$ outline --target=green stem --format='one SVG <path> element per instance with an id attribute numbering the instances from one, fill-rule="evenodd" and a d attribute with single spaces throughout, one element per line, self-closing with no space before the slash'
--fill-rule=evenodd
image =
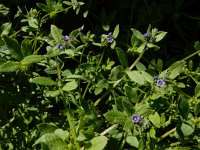
<path id="1" fill-rule="evenodd" d="M 71 119 L 71 117 L 68 109 L 67 111 L 67 117 L 70 128 L 70 132 L 71 131 L 74 142 L 75 145 L 77 150 L 81 149 L 80 148 L 76 140 L 76 134 L 74 129 L 73 126 Z"/>
<path id="2" fill-rule="evenodd" d="M 174 128 L 162 135 L 162 136 L 158 138 L 157 142 L 159 142 L 168 136 L 176 131 L 176 127 Z"/>
<path id="3" fill-rule="evenodd" d="M 113 125 L 107 129 L 103 131 L 100 135 L 102 136 L 106 134 L 110 131 L 118 126 L 118 124 L 115 124 Z"/>
<path id="4" fill-rule="evenodd" d="M 71 109 L 67 108 L 67 105 L 65 101 L 64 102 L 64 97 L 65 97 L 61 88 L 62 82 L 61 74 L 60 65 L 58 58 L 59 57 L 55 57 L 56 62 L 57 66 L 57 70 L 58 82 L 59 89 L 62 96 L 64 105 L 66 110 L 67 110 L 67 118 L 69 125 L 72 137 L 77 150 L 81 149 L 80 148 L 78 142 L 76 140 L 76 135 L 75 130 L 72 123 L 71 116 L 69 110 Z"/>
<path id="5" fill-rule="evenodd" d="M 185 61 L 190 58 L 199 53 L 200 53 L 200 50 L 197 51 L 190 55 L 181 60 L 181 61 Z"/>
<path id="6" fill-rule="evenodd" d="M 45 22 L 45 19 L 49 16 L 53 14 L 57 14 L 64 11 L 66 12 L 71 8 L 73 7 L 71 6 L 69 6 L 69 7 L 59 11 L 53 12 L 51 12 L 47 14 L 41 18 L 41 23 Z"/>
<path id="7" fill-rule="evenodd" d="M 87 91 L 90 85 L 91 81 L 88 82 L 83 94 L 82 99 L 84 99 Z"/>
<path id="8" fill-rule="evenodd" d="M 114 86 L 109 87 L 105 93 L 97 100 L 96 101 L 94 104 L 94 106 L 97 106 L 103 99 L 104 98 L 119 84 L 124 78 L 127 72 L 133 69 L 137 63 L 142 57 L 143 56 L 145 51 L 146 51 L 146 49 L 144 50 L 143 51 L 139 56 L 130 67 L 126 69 L 124 76 L 120 79 L 116 81 L 115 82 L 113 85 Z"/>

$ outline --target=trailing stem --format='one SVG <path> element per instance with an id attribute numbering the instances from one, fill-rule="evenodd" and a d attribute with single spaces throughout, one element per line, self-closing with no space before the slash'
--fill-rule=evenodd
<path id="1" fill-rule="evenodd" d="M 105 93 L 97 100 L 96 101 L 94 104 L 94 106 L 96 106 L 101 102 L 103 98 L 107 96 L 119 83 L 123 80 L 127 72 L 133 69 L 137 63 L 142 57 L 143 56 L 145 51 L 147 50 L 145 48 L 143 51 L 134 62 L 130 67 L 126 69 L 124 76 L 120 79 L 116 81 L 115 82 L 113 85 L 114 86 L 109 87 Z"/>

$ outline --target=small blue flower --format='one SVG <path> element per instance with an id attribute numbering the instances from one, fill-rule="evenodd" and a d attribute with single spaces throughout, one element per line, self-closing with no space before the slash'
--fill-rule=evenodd
<path id="1" fill-rule="evenodd" d="M 109 31 L 108 36 L 112 36 L 112 32 L 110 32 Z"/>
<path id="2" fill-rule="evenodd" d="M 106 39 L 109 43 L 112 43 L 113 41 L 112 32 L 109 32 Z"/>
<path id="3" fill-rule="evenodd" d="M 64 39 L 62 40 L 69 41 L 70 40 L 69 36 L 66 35 L 62 37 Z"/>
<path id="4" fill-rule="evenodd" d="M 133 115 L 132 118 L 132 122 L 139 123 L 140 119 L 140 116 L 136 115 Z"/>
<path id="5" fill-rule="evenodd" d="M 106 38 L 109 43 L 112 43 L 113 42 L 113 38 Z"/>
<path id="6" fill-rule="evenodd" d="M 162 79 L 158 79 L 156 83 L 157 86 L 163 87 L 165 85 L 165 81 Z"/>
<path id="7" fill-rule="evenodd" d="M 148 34 L 146 33 L 145 33 L 142 35 L 146 38 L 148 38 Z"/>
<path id="8" fill-rule="evenodd" d="M 62 44 L 60 44 L 56 47 L 60 50 L 64 49 L 63 48 Z"/>

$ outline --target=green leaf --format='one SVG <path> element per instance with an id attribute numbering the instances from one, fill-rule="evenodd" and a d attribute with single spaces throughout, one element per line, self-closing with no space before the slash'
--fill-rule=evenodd
<path id="1" fill-rule="evenodd" d="M 139 140 L 138 149 L 139 150 L 144 150 L 145 148 L 144 140 L 142 138 Z"/>
<path id="2" fill-rule="evenodd" d="M 146 46 L 146 42 L 143 43 L 138 47 L 135 49 L 136 52 L 141 53 L 143 52 Z"/>
<path id="3" fill-rule="evenodd" d="M 123 97 L 122 103 L 123 109 L 124 111 L 122 112 L 124 112 L 128 115 L 126 116 L 131 116 L 133 114 L 134 110 L 133 105 L 127 97 L 125 97 L 124 99 Z"/>
<path id="4" fill-rule="evenodd" d="M 160 49 L 160 47 L 152 43 L 147 43 L 147 47 L 150 48 L 154 48 L 154 50 L 156 50 Z"/>
<path id="5" fill-rule="evenodd" d="M 36 78 L 31 78 L 30 81 L 31 83 L 40 84 L 38 85 L 52 86 L 58 84 L 56 82 L 51 79 L 47 77 L 34 77 Z"/>
<path id="6" fill-rule="evenodd" d="M 91 140 L 90 140 L 89 144 L 85 146 L 85 149 L 88 150 L 103 150 L 107 144 L 108 138 L 104 136 L 97 136 L 99 137 L 95 137 Z"/>
<path id="7" fill-rule="evenodd" d="M 126 138 L 126 142 L 132 146 L 138 148 L 139 143 L 138 139 L 134 136 L 129 136 Z"/>
<path id="8" fill-rule="evenodd" d="M 143 85 L 145 80 L 144 79 L 142 75 L 139 71 L 134 71 L 136 70 L 132 71 L 128 71 L 127 74 L 131 80 L 141 85 Z"/>
<path id="9" fill-rule="evenodd" d="M 69 6 L 72 6 L 72 2 L 67 1 L 63 1 L 63 3 Z"/>
<path id="10" fill-rule="evenodd" d="M 139 99 L 139 97 L 137 93 L 137 90 L 136 89 L 131 87 L 127 85 L 125 85 L 125 92 L 127 96 L 133 103 L 137 103 Z"/>
<path id="11" fill-rule="evenodd" d="M 155 42 L 159 42 L 160 41 L 164 38 L 167 33 L 167 32 L 160 31 L 156 33 L 158 34 L 155 36 Z"/>
<path id="12" fill-rule="evenodd" d="M 21 47 L 20 46 L 16 40 L 11 38 L 7 36 L 3 36 L 5 43 L 8 49 L 9 50 L 12 57 L 18 60 L 20 60 L 22 57 Z"/>
<path id="13" fill-rule="evenodd" d="M 155 138 L 156 136 L 155 137 L 156 133 L 156 131 L 153 127 L 151 128 L 149 133 L 150 137 Z"/>
<path id="14" fill-rule="evenodd" d="M 148 82 L 152 84 L 154 83 L 153 77 L 148 73 L 144 71 L 141 71 L 143 78 Z"/>
<path id="15" fill-rule="evenodd" d="M 134 129 L 135 124 L 133 123 L 131 118 L 129 119 L 127 119 L 124 125 L 124 128 L 122 128 L 126 131 L 129 131 L 130 129 Z"/>
<path id="16" fill-rule="evenodd" d="M 127 118 L 125 114 L 121 112 L 117 111 L 110 111 L 108 112 L 104 115 L 107 121 L 110 121 L 108 122 L 113 123 L 122 124 L 122 125 L 126 122 Z"/>
<path id="17" fill-rule="evenodd" d="M 65 86 L 61 89 L 64 91 L 68 91 L 75 90 L 78 86 L 77 82 L 75 81 L 77 80 L 73 80 L 65 84 Z"/>
<path id="18" fill-rule="evenodd" d="M 1 32 L 1 36 L 5 35 L 9 35 L 8 34 L 10 31 L 12 24 L 13 23 L 8 22 L 3 24 L 2 25 L 0 31 Z"/>
<path id="19" fill-rule="evenodd" d="M 98 95 L 104 90 L 101 88 L 96 87 L 94 91 L 95 96 L 96 95 Z"/>
<path id="20" fill-rule="evenodd" d="M 46 55 L 47 58 L 51 58 L 59 55 L 60 54 L 60 50 L 57 49 L 59 48 L 54 48 L 50 50 L 49 50 Z"/>
<path id="21" fill-rule="evenodd" d="M 21 44 L 21 51 L 23 56 L 25 57 L 32 54 L 32 44 L 30 40 L 26 38 L 26 39 L 23 40 Z"/>
<path id="22" fill-rule="evenodd" d="M 41 3 L 36 3 L 37 7 L 41 9 L 42 11 L 47 12 L 52 12 L 48 9 L 50 8 L 46 5 Z"/>
<path id="23" fill-rule="evenodd" d="M 62 42 L 62 30 L 58 29 L 55 25 L 51 25 L 51 34 L 53 38 L 56 42 L 57 44 L 61 44 Z"/>
<path id="24" fill-rule="evenodd" d="M 67 131 L 65 131 L 61 129 L 56 129 L 54 132 L 55 136 L 56 135 L 64 141 L 67 140 L 68 136 L 69 136 L 69 132 Z"/>
<path id="25" fill-rule="evenodd" d="M 146 40 L 142 33 L 138 30 L 134 28 L 130 29 L 132 30 L 134 36 L 138 39 L 144 42 L 145 40 L 146 42 Z"/>
<path id="26" fill-rule="evenodd" d="M 196 51 L 200 50 L 200 42 L 198 41 L 194 43 L 194 46 L 195 50 L 198 50 Z"/>
<path id="27" fill-rule="evenodd" d="M 28 21 L 29 26 L 35 29 L 38 29 L 38 22 L 36 18 L 29 18 Z"/>
<path id="28" fill-rule="evenodd" d="M 76 29 L 72 31 L 69 35 L 70 39 L 73 39 L 77 37 L 80 33 L 80 31 L 82 31 L 84 27 L 84 26 L 81 27 Z"/>
<path id="29" fill-rule="evenodd" d="M 195 88 L 195 98 L 198 98 L 200 95 L 200 83 L 198 83 Z"/>
<path id="30" fill-rule="evenodd" d="M 115 100 L 115 106 L 116 106 L 118 111 L 123 112 L 124 109 L 123 108 L 122 102 L 125 97 L 123 96 L 118 96 Z"/>
<path id="31" fill-rule="evenodd" d="M 48 133 L 46 134 L 41 137 L 35 142 L 33 146 L 38 145 L 36 144 L 40 144 L 42 145 L 42 149 L 53 150 L 66 150 L 67 148 L 67 144 L 60 138 L 55 134 L 53 133 Z"/>
<path id="32" fill-rule="evenodd" d="M 135 110 L 135 114 L 139 115 L 148 116 L 154 112 L 151 108 L 150 110 L 150 107 L 148 103 L 140 105 L 136 105 Z"/>
<path id="33" fill-rule="evenodd" d="M 118 66 L 116 67 L 115 67 L 112 69 L 110 74 L 109 77 L 110 80 L 114 80 L 114 81 L 118 80 L 122 78 L 124 74 L 124 67 L 122 66 Z"/>
<path id="34" fill-rule="evenodd" d="M 136 65 L 137 70 L 140 71 L 145 71 L 146 69 L 146 68 L 141 62 L 137 62 Z"/>
<path id="35" fill-rule="evenodd" d="M 45 134 L 48 133 L 52 133 L 58 128 L 55 124 L 51 123 L 42 123 L 38 125 L 37 124 L 38 132 L 40 137 Z"/>
<path id="36" fill-rule="evenodd" d="M 128 63 L 127 58 L 125 53 L 126 52 L 120 49 L 121 48 L 116 47 L 116 51 L 118 58 L 120 62 L 123 66 L 128 67 Z"/>
<path id="37" fill-rule="evenodd" d="M 189 108 L 189 104 L 187 100 L 182 96 L 181 95 L 178 103 L 178 108 L 181 116 L 185 119 L 187 119 L 190 109 Z"/>
<path id="38" fill-rule="evenodd" d="M 115 28 L 113 34 L 113 38 L 115 38 L 116 39 L 119 33 L 119 23 Z"/>
<path id="39" fill-rule="evenodd" d="M 198 116 L 200 112 L 200 102 L 198 103 L 197 103 L 194 109 L 194 112 L 195 116 Z"/>
<path id="40" fill-rule="evenodd" d="M 190 124 L 187 122 L 183 122 L 181 126 L 181 130 L 184 136 L 187 136 L 191 135 L 194 131 L 194 127 Z"/>
<path id="41" fill-rule="evenodd" d="M 13 72 L 17 71 L 21 69 L 21 63 L 12 61 L 7 61 L 7 62 L 2 64 L 1 66 L 0 64 L 0 72 Z"/>
<path id="42" fill-rule="evenodd" d="M 109 84 L 107 80 L 105 79 L 103 79 L 99 81 L 96 85 L 96 87 L 101 88 L 108 88 Z"/>
<path id="43" fill-rule="evenodd" d="M 149 115 L 148 119 L 149 117 L 149 119 L 155 127 L 160 128 L 161 124 L 160 123 L 160 117 L 158 113 L 156 112 L 153 114 Z"/>
<path id="44" fill-rule="evenodd" d="M 157 65 L 156 65 L 159 71 L 161 71 L 163 67 L 163 63 L 162 59 L 158 59 L 157 61 Z"/>
<path id="45" fill-rule="evenodd" d="M 186 87 L 184 83 L 180 82 L 178 82 L 177 85 L 177 87 L 181 88 L 185 88 Z"/>
<path id="46" fill-rule="evenodd" d="M 170 79 L 174 79 L 180 74 L 183 69 L 184 66 L 186 62 L 184 61 L 178 61 L 174 63 L 167 69 L 168 74 L 169 72 L 169 77 Z"/>
<path id="47" fill-rule="evenodd" d="M 42 61 L 45 57 L 41 55 L 31 55 L 27 56 L 21 61 L 22 65 L 28 65 L 32 63 L 37 63 Z"/>
<path id="48" fill-rule="evenodd" d="M 60 94 L 60 90 L 56 90 L 54 91 L 46 91 L 46 96 L 49 97 L 56 97 Z"/>

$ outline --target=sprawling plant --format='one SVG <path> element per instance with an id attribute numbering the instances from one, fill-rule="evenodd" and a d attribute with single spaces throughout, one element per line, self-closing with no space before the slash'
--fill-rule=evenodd
<path id="1" fill-rule="evenodd" d="M 155 54 L 160 48 L 159 43 L 168 33 L 149 26 L 146 31 L 142 33 L 134 28 L 130 28 L 131 34 L 128 44 L 118 39 L 120 35 L 120 24 L 113 27 L 103 26 L 104 30 L 99 33 L 94 30 L 86 31 L 83 25 L 68 33 L 52 21 L 59 15 L 74 10 L 77 15 L 81 13 L 87 18 L 88 10 L 84 12 L 80 10 L 84 3 L 75 0 L 69 1 L 46 0 L 46 4 L 38 3 L 36 8 L 27 9 L 19 8 L 13 19 L 13 22 L 19 21 L 17 26 L 5 19 L 1 21 L 0 40 L 0 149 L 39 149 L 50 150 L 81 149 L 92 150 L 115 149 L 137 149 L 141 150 L 164 149 L 168 150 L 177 149 L 199 149 L 200 132 L 200 121 L 199 117 L 200 109 L 200 73 L 199 62 L 193 62 L 192 57 L 200 53 L 200 43 L 196 42 L 194 46 L 195 52 L 181 60 L 177 60 L 168 65 L 160 58 L 147 59 L 149 54 Z M 0 16 L 7 17 L 11 10 L 0 3 Z"/>

